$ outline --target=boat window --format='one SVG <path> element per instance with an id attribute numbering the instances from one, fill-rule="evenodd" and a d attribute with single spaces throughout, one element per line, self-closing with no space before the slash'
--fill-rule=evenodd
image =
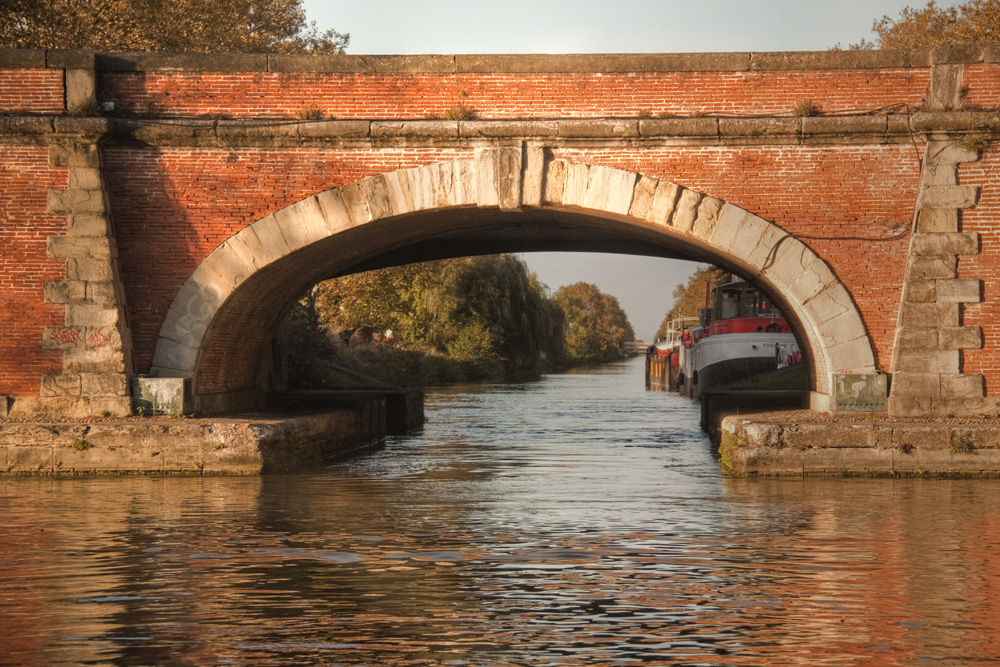
<path id="1" fill-rule="evenodd" d="M 719 318 L 724 319 L 733 318 L 741 316 L 741 290 L 721 290 L 719 294 L 718 305 Z"/>

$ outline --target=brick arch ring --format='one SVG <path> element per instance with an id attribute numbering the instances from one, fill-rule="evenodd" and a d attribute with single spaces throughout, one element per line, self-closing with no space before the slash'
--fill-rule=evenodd
<path id="1" fill-rule="evenodd" d="M 311 196 L 254 222 L 218 246 L 186 280 L 170 306 L 157 341 L 151 368 L 152 375 L 193 378 L 197 407 L 199 370 L 212 326 L 220 312 L 256 274 L 294 254 L 350 230 L 400 216 L 457 208 L 490 208 L 510 212 L 546 209 L 612 219 L 659 233 L 694 257 L 730 268 L 761 287 L 782 307 L 812 363 L 810 371 L 812 409 L 830 410 L 834 374 L 875 374 L 876 365 L 868 333 L 850 294 L 825 263 L 809 247 L 778 226 L 726 201 L 666 181 L 624 170 L 551 159 L 541 148 L 512 147 L 477 148 L 474 157 L 377 175 Z"/>

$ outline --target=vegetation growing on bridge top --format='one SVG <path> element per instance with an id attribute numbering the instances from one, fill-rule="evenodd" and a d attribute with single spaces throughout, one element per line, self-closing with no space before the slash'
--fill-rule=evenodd
<path id="1" fill-rule="evenodd" d="M 886 15 L 873 23 L 874 42 L 863 38 L 859 43 L 850 45 L 852 49 L 897 49 L 928 48 L 949 44 L 972 43 L 988 43 L 1000 41 L 1000 0 L 970 0 L 964 3 L 949 7 L 941 7 L 932 1 L 919 10 L 907 5 L 896 20 Z"/>
<path id="2" fill-rule="evenodd" d="M 421 263 L 356 274 L 318 284 L 298 305 L 292 315 L 290 378 L 294 385 L 306 388 L 337 385 L 336 367 L 347 366 L 406 385 L 442 384 L 466 380 L 534 375 L 566 365 L 607 361 L 626 357 L 625 344 L 634 340 L 633 330 L 617 299 L 584 282 L 564 287 L 553 294 L 513 255 L 493 255 Z"/>

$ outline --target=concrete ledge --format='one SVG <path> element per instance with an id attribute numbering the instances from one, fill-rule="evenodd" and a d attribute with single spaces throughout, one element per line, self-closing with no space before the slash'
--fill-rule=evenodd
<path id="1" fill-rule="evenodd" d="M 993 420 L 962 419 L 891 419 L 877 413 L 849 418 L 825 416 L 803 411 L 725 417 L 721 422 L 720 456 L 729 473 L 738 476 L 921 476 L 1000 477 L 1000 425 Z"/>

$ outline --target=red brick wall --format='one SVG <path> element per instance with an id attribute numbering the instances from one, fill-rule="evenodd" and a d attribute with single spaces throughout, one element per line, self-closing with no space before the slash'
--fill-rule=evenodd
<path id="1" fill-rule="evenodd" d="M 43 327 L 63 325 L 64 306 L 43 304 L 44 283 L 48 280 L 65 278 L 65 261 L 47 258 L 47 237 L 65 233 L 66 216 L 47 213 L 47 199 L 49 188 L 66 188 L 67 170 L 48 166 L 48 149 L 42 146 L 0 146 L 0 333 L 0 392 L 16 396 L 38 395 L 41 374 L 61 370 L 61 352 L 42 350 Z"/>
<path id="2" fill-rule="evenodd" d="M 114 99 L 139 111 L 155 104 L 167 116 L 215 114 L 292 117 L 302 108 L 316 105 L 326 117 L 379 119 L 422 118 L 427 114 L 440 115 L 457 103 L 473 108 L 481 118 L 534 118 L 635 116 L 644 111 L 652 114 L 667 113 L 777 114 L 790 112 L 797 103 L 810 99 L 824 111 L 868 110 L 900 103 L 918 106 L 929 85 L 929 69 L 893 70 L 829 70 L 778 72 L 681 72 L 621 74 L 513 74 L 401 75 L 276 73 L 103 73 L 98 80 L 101 99 Z"/>
<path id="3" fill-rule="evenodd" d="M 996 109 L 1000 100 L 1000 68 L 995 64 L 970 64 L 963 66 L 962 84 L 967 90 L 963 101 L 965 105 L 971 108 L 977 108 Z"/>
<path id="4" fill-rule="evenodd" d="M 15 112 L 35 112 L 58 113 L 64 109 L 63 71 L 56 69 L 14 69 L 8 70 L 0 69 L 0 109 Z"/>
<path id="5" fill-rule="evenodd" d="M 566 159 L 621 168 L 657 176 L 723 199 L 748 210 L 792 232 L 827 261 L 855 299 L 874 343 L 877 363 L 884 369 L 889 369 L 903 278 L 905 274 L 909 236 L 894 241 L 862 241 L 892 234 L 892 230 L 910 224 L 919 176 L 918 158 L 912 146 L 817 147 L 791 147 L 696 148 L 670 148 L 635 150 L 600 150 L 560 151 Z"/>
<path id="6" fill-rule="evenodd" d="M 983 303 L 964 305 L 964 325 L 981 325 L 985 344 L 983 350 L 964 350 L 964 373 L 983 373 L 986 377 L 987 395 L 995 395 L 1000 392 L 1000 148 L 994 144 L 992 148 L 984 152 L 979 162 L 960 165 L 960 184 L 977 185 L 982 189 L 978 206 L 962 213 L 962 231 L 977 232 L 981 235 L 981 254 L 960 259 L 959 268 L 959 278 L 981 279 L 983 284 Z"/>
<path id="7" fill-rule="evenodd" d="M 125 148 L 108 148 L 103 154 L 105 173 L 116 231 L 138 373 L 147 372 L 162 321 L 178 289 L 204 258 L 223 241 L 264 216 L 311 195 L 370 175 L 470 156 L 472 152 L 447 149 L 242 149 L 233 151 L 213 149 L 162 149 L 155 152 Z"/>

